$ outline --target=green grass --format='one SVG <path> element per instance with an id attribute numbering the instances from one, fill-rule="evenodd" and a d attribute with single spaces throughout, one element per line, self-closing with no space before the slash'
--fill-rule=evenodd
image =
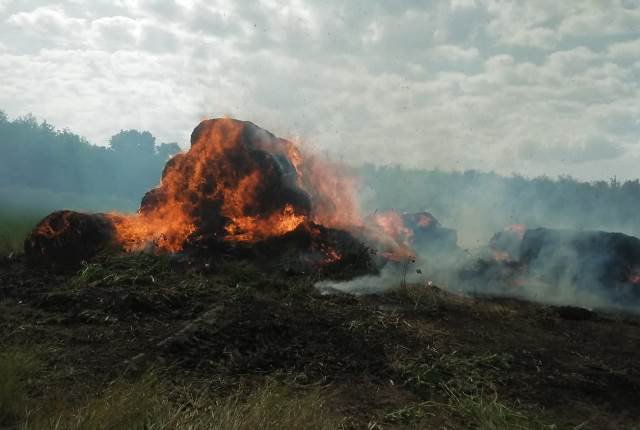
<path id="1" fill-rule="evenodd" d="M 541 430 L 555 428 L 544 424 L 536 417 L 522 413 L 499 399 L 498 392 L 495 382 L 496 373 L 509 371 L 511 357 L 507 354 L 481 354 L 469 356 L 455 352 L 449 353 L 440 353 L 428 349 L 418 356 L 406 359 L 395 365 L 402 375 L 406 386 L 427 400 L 409 405 L 389 412 L 385 415 L 385 419 L 391 422 L 415 423 L 429 417 L 448 415 L 454 417 L 468 428 L 480 430 L 523 429 Z"/>
<path id="2" fill-rule="evenodd" d="M 219 387 L 211 385 L 204 389 L 191 386 L 180 386 L 162 381 L 162 372 L 148 372 L 132 380 L 119 379 L 112 382 L 98 395 L 71 401 L 65 391 L 55 392 L 36 390 L 41 367 L 34 353 L 24 350 L 11 350 L 0 353 L 0 428 L 15 428 L 23 430 L 53 429 L 58 430 L 158 430 L 162 429 L 215 430 L 250 430 L 259 428 L 266 430 L 286 429 L 317 430 L 337 429 L 341 427 L 341 419 L 333 413 L 328 402 L 329 397 L 318 387 L 294 390 L 287 385 L 270 380 L 251 390 L 241 387 L 224 396 L 218 395 Z M 29 397 L 30 389 L 41 394 Z"/>
<path id="3" fill-rule="evenodd" d="M 35 211 L 0 210 L 0 256 L 22 251 L 25 238 L 33 228 L 46 214 Z"/>
<path id="4" fill-rule="evenodd" d="M 14 350 L 4 352 L 0 353 L 0 428 L 22 418 L 25 414 L 28 407 L 27 384 L 29 378 L 37 367 L 37 361 L 32 353 Z"/>
<path id="5" fill-rule="evenodd" d="M 492 372 L 508 371 L 510 357 L 505 354 L 483 354 L 468 356 L 454 352 L 439 354 L 431 351 L 427 351 L 418 357 L 412 358 L 397 365 L 407 385 L 418 391 L 430 391 L 443 385 L 454 386 L 459 390 L 472 392 L 483 388 L 493 389 Z"/>
<path id="6" fill-rule="evenodd" d="M 154 373 L 148 373 L 135 382 L 118 381 L 110 385 L 101 396 L 87 400 L 78 405 L 70 406 L 63 401 L 50 401 L 37 403 L 19 426 L 23 430 L 49 429 L 66 430 L 106 430 L 133 429 L 156 430 L 165 429 L 214 430 L 291 429 L 326 430 L 340 428 L 340 420 L 330 411 L 325 397 L 317 388 L 300 393 L 294 392 L 285 385 L 270 382 L 248 393 L 240 389 L 226 397 L 216 398 L 200 393 L 192 387 L 175 388 L 162 384 Z"/>
<path id="7" fill-rule="evenodd" d="M 471 428 L 479 430 L 501 430 L 505 429 L 522 430 L 541 430 L 545 429 L 550 430 L 556 427 L 552 425 L 546 425 L 542 423 L 534 417 L 530 417 L 512 408 L 506 404 L 500 401 L 496 392 L 487 393 L 483 391 L 479 391 L 475 393 L 458 392 L 447 386 L 443 386 L 449 397 L 448 406 L 453 414 L 458 416 Z"/>

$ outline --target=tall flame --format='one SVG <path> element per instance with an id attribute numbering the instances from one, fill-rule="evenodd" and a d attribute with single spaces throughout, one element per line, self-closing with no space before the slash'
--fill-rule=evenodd
<path id="1" fill-rule="evenodd" d="M 215 234 L 225 241 L 253 242 L 284 234 L 295 229 L 303 222 L 310 221 L 329 227 L 344 228 L 360 224 L 360 217 L 354 202 L 355 181 L 338 166 L 305 154 L 292 142 L 277 138 L 252 124 L 230 119 L 219 119 L 202 122 L 193 132 L 191 150 L 177 155 L 167 163 L 159 186 L 145 195 L 139 213 L 134 215 L 110 214 L 116 233 L 116 239 L 127 250 L 139 250 L 151 245 L 158 251 L 179 252 L 189 237 L 207 232 Z"/>

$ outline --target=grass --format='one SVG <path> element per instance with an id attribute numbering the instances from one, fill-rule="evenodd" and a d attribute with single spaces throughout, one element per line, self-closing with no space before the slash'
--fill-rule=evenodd
<path id="1" fill-rule="evenodd" d="M 427 349 L 423 354 L 417 357 L 408 359 L 397 366 L 404 377 L 405 384 L 419 392 L 428 391 L 443 385 L 455 386 L 457 390 L 473 392 L 483 388 L 493 389 L 491 372 L 508 371 L 510 356 L 503 354 L 480 354 L 472 356 L 467 356 L 456 352 L 440 354 Z"/>
<path id="2" fill-rule="evenodd" d="M 0 428 L 15 428 L 23 430 L 53 429 L 58 430 L 143 430 L 180 429 L 247 430 L 259 428 L 264 430 L 289 429 L 327 430 L 340 428 L 342 420 L 331 411 L 326 395 L 317 387 L 295 391 L 287 385 L 269 380 L 253 390 L 238 388 L 230 394 L 222 397 L 215 395 L 215 386 L 204 390 L 189 386 L 178 386 L 161 381 L 162 372 L 148 372 L 131 381 L 120 379 L 109 384 L 99 395 L 72 402 L 65 398 L 65 391 L 58 395 L 46 392 L 36 398 L 29 396 L 29 386 L 36 383 L 40 365 L 34 353 L 21 350 L 10 350 L 0 354 Z"/>
<path id="3" fill-rule="evenodd" d="M 25 238 L 32 229 L 40 220 L 45 215 L 35 211 L 24 211 L 0 210 L 0 256 L 22 251 Z"/>
<path id="4" fill-rule="evenodd" d="M 49 429 L 64 430 L 101 430 L 138 429 L 143 430 L 178 429 L 247 430 L 260 428 L 265 430 L 288 429 L 328 430 L 340 428 L 340 420 L 330 410 L 325 397 L 318 388 L 301 393 L 294 392 L 285 385 L 269 382 L 248 393 L 241 389 L 225 397 L 217 398 L 200 393 L 192 387 L 177 388 L 162 384 L 155 373 L 147 373 L 134 382 L 116 381 L 109 386 L 101 396 L 87 400 L 78 405 L 70 406 L 62 400 L 36 403 L 18 427 L 23 430 Z"/>
<path id="5" fill-rule="evenodd" d="M 524 430 L 532 430 L 555 429 L 554 425 L 545 425 L 535 418 L 530 417 L 513 409 L 499 400 L 496 392 L 487 393 L 482 390 L 472 394 L 471 393 L 459 392 L 445 385 L 443 386 L 449 397 L 449 401 L 448 406 L 452 413 L 460 417 L 470 428 L 474 428 L 480 430 L 501 430 L 505 429 Z"/>
<path id="6" fill-rule="evenodd" d="M 396 366 L 403 376 L 405 385 L 428 400 L 412 404 L 385 414 L 387 421 L 411 423 L 420 422 L 426 417 L 450 415 L 463 423 L 465 427 L 479 430 L 526 429 L 540 430 L 555 428 L 543 424 L 535 417 L 531 417 L 520 412 L 500 400 L 494 380 L 495 372 L 509 372 L 511 356 L 503 354 L 482 354 L 467 356 L 456 352 L 448 353 L 441 353 L 428 348 L 419 356 L 404 360 Z"/>
<path id="7" fill-rule="evenodd" d="M 154 284 L 167 277 L 176 275 L 172 269 L 169 257 L 159 256 L 144 253 L 130 254 L 113 254 L 105 252 L 88 263 L 84 263 L 76 275 L 69 280 L 69 285 L 75 287 L 90 287 L 101 286 L 108 287 L 146 285 Z"/>
<path id="8" fill-rule="evenodd" d="M 0 428 L 22 418 L 26 412 L 28 406 L 27 385 L 28 379 L 37 367 L 37 361 L 34 354 L 22 351 L 12 350 L 0 353 Z"/>

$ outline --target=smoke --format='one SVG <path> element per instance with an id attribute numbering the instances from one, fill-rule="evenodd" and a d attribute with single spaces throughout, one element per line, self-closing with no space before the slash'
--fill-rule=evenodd
<path id="1" fill-rule="evenodd" d="M 403 283 L 412 284 L 422 284 L 426 285 L 432 282 L 419 268 L 421 263 L 407 261 L 398 263 L 390 262 L 384 265 L 378 275 L 367 275 L 346 281 L 337 282 L 329 280 L 320 281 L 314 286 L 324 293 L 331 293 L 337 291 L 356 295 L 371 294 L 379 294 L 391 289 L 401 287 Z"/>
<path id="2" fill-rule="evenodd" d="M 414 262 L 387 262 L 378 276 L 366 276 L 345 282 L 322 281 L 315 286 L 324 292 L 339 291 L 354 294 L 375 294 L 399 287 L 404 283 L 422 286 L 432 284 L 454 292 L 481 295 L 514 297 L 554 305 L 566 305 L 605 309 L 619 309 L 635 312 L 640 311 L 640 239 L 622 234 L 597 231 L 562 230 L 541 228 L 522 231 L 517 227 L 498 234 L 485 245 L 469 251 L 442 241 L 417 243 L 413 249 L 417 256 Z M 438 225 L 428 238 L 443 238 L 436 230 L 451 231 Z"/>
<path id="3" fill-rule="evenodd" d="M 456 172 L 412 170 L 396 166 L 377 167 L 366 165 L 357 169 L 364 189 L 363 207 L 369 211 L 385 208 L 392 208 L 401 212 L 429 211 L 444 225 L 458 231 L 458 246 L 469 249 L 484 246 L 493 234 L 512 224 L 523 224 L 528 228 L 544 227 L 560 229 L 595 230 L 618 232 L 640 237 L 640 185 L 638 180 L 621 183 L 614 179 L 589 183 L 577 181 L 567 177 L 553 179 L 545 177 L 527 178 L 520 176 L 503 177 L 493 173 L 484 173 L 476 171 Z"/>

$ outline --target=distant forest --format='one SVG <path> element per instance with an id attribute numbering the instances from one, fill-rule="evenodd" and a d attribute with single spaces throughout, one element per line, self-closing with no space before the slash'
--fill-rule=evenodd
<path id="1" fill-rule="evenodd" d="M 553 179 L 548 177 L 528 178 L 516 175 L 506 177 L 491 173 L 475 171 L 456 172 L 413 170 L 395 166 L 378 167 L 367 165 L 359 168 L 366 210 L 371 211 L 392 208 L 401 211 L 428 210 L 445 226 L 456 228 L 464 245 L 471 247 L 485 243 L 492 234 L 512 224 L 524 224 L 529 227 L 544 227 L 618 231 L 640 237 L 640 183 L 638 179 L 622 182 L 613 177 L 607 181 L 582 182 L 567 176 Z"/>
<path id="2" fill-rule="evenodd" d="M 0 198 L 3 206 L 32 208 L 55 206 L 101 210 L 115 209 L 124 210 L 134 210 L 145 191 L 158 184 L 161 172 L 166 161 L 181 148 L 175 143 L 157 143 L 155 138 L 149 131 L 124 130 L 112 136 L 108 148 L 90 144 L 87 140 L 67 130 L 59 130 L 45 121 L 39 123 L 33 116 L 29 115 L 10 121 L 4 113 L 0 111 Z"/>
<path id="3" fill-rule="evenodd" d="M 457 229 L 462 243 L 468 246 L 485 243 L 490 235 L 510 224 L 521 223 L 528 225 L 620 231 L 640 236 L 640 181 L 636 180 L 621 182 L 613 178 L 607 181 L 582 182 L 569 177 L 552 178 L 544 177 L 530 178 L 475 171 L 455 172 L 409 169 L 398 166 L 381 166 L 366 165 L 355 168 L 361 180 L 361 195 L 366 212 L 392 208 L 402 211 L 426 210 L 432 212 L 443 225 Z M 123 130 L 112 136 L 108 147 L 96 146 L 68 130 L 58 130 L 46 121 L 38 122 L 31 114 L 11 121 L 0 110 L 0 207 L 34 209 L 72 208 L 90 210 L 135 210 L 144 192 L 158 183 L 165 162 L 181 148 L 175 143 L 158 143 L 149 131 Z"/>

